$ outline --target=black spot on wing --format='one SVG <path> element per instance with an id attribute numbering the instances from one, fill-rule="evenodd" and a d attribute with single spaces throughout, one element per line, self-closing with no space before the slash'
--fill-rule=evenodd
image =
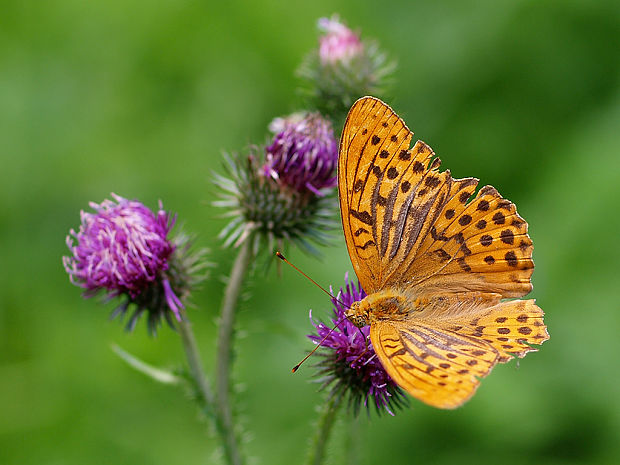
<path id="1" fill-rule="evenodd" d="M 368 240 L 367 242 L 362 245 L 356 245 L 356 247 L 362 250 L 364 250 L 367 248 L 375 245 L 375 242 L 371 240 Z"/>
<path id="2" fill-rule="evenodd" d="M 419 161 L 415 161 L 413 165 L 412 169 L 414 173 L 420 173 L 424 171 L 424 165 Z"/>
<path id="3" fill-rule="evenodd" d="M 505 223 L 505 215 L 500 212 L 496 212 L 492 218 L 494 222 L 496 225 L 500 225 Z"/>
<path id="4" fill-rule="evenodd" d="M 470 197 L 472 193 L 467 191 L 463 191 L 465 192 L 460 193 L 459 197 L 459 201 L 464 204 L 465 204 Z"/>
<path id="5" fill-rule="evenodd" d="M 350 210 L 351 215 L 355 218 L 368 225 L 373 225 L 374 223 L 372 218 L 369 212 L 365 211 L 360 212 L 355 210 Z"/>
<path id="6" fill-rule="evenodd" d="M 439 258 L 440 262 L 444 262 L 449 260 L 451 259 L 451 255 L 444 250 L 440 248 L 440 249 L 435 250 L 433 253 Z"/>

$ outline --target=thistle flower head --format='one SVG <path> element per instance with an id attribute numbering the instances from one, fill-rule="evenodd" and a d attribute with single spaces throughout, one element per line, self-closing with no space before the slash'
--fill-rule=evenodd
<path id="1" fill-rule="evenodd" d="M 307 55 L 297 71 L 302 80 L 300 91 L 308 106 L 317 110 L 339 124 L 354 101 L 365 95 L 381 95 L 387 83 L 387 78 L 394 68 L 394 64 L 387 61 L 385 54 L 380 51 L 375 42 L 363 40 L 336 17 L 330 18 L 319 18 L 318 27 L 323 34 L 319 37 L 319 46 Z"/>
<path id="2" fill-rule="evenodd" d="M 319 55 L 321 64 L 325 65 L 340 62 L 348 63 L 353 57 L 361 53 L 364 48 L 359 36 L 346 26 L 339 21 L 337 15 L 330 18 L 320 18 L 318 21 L 318 28 L 325 34 L 319 38 Z"/>
<path id="3" fill-rule="evenodd" d="M 338 157 L 338 148 L 330 122 L 321 117 L 319 113 L 311 113 L 304 116 L 295 114 L 288 118 L 278 118 L 271 123 L 270 128 L 275 129 L 276 134 L 271 144 L 266 149 L 265 163 L 262 169 L 265 175 L 302 193 L 308 189 L 317 195 L 322 195 L 321 189 L 335 186 L 336 180 L 334 173 Z"/>
<path id="4" fill-rule="evenodd" d="M 236 155 L 226 157 L 230 177 L 215 175 L 215 183 L 221 190 L 219 200 L 213 204 L 228 209 L 227 216 L 233 217 L 219 236 L 225 239 L 225 245 L 238 245 L 251 238 L 255 254 L 264 249 L 260 242 L 267 242 L 267 249 L 273 249 L 276 244 L 280 248 L 290 241 L 309 252 L 316 252 L 311 243 L 325 243 L 328 238 L 326 232 L 335 226 L 332 213 L 335 208 L 334 198 L 327 195 L 336 184 L 334 173 L 337 162 L 337 144 L 330 123 L 318 114 L 304 114 L 275 119 L 269 127 L 275 134 L 269 145 L 264 150 L 254 146 L 247 157 Z"/>
<path id="5" fill-rule="evenodd" d="M 134 327 L 140 314 L 149 311 L 149 329 L 154 331 L 161 317 L 165 318 L 172 324 L 170 312 L 180 321 L 180 311 L 184 306 L 179 296 L 185 297 L 189 290 L 188 285 L 197 283 L 197 279 L 193 274 L 200 269 L 196 255 L 188 254 L 186 236 L 179 236 L 176 241 L 167 237 L 177 218 L 164 211 L 160 201 L 158 212 L 154 213 L 141 203 L 112 194 L 113 200 L 104 200 L 101 204 L 89 203 L 94 213 L 81 211 L 81 224 L 77 232 L 72 229 L 66 241 L 72 255 L 63 257 L 63 263 L 72 283 L 85 289 L 84 296 L 88 298 L 102 291 L 110 298 L 125 296 L 125 300 L 114 314 L 124 313 L 130 304 L 136 304 L 137 308 L 128 325 L 130 329 Z"/>
<path id="6" fill-rule="evenodd" d="M 323 323 L 314 321 L 310 313 L 310 319 L 317 332 L 307 336 L 317 344 L 327 336 L 319 353 L 322 359 L 318 364 L 318 380 L 325 387 L 331 387 L 332 395 L 344 395 L 348 397 L 349 405 L 357 415 L 362 404 L 369 408 L 368 402 L 371 398 L 379 414 L 383 409 L 393 416 L 395 409 L 404 406 L 407 401 L 402 391 L 390 377 L 378 359 L 369 339 L 370 327 L 358 328 L 345 317 L 346 310 L 354 302 L 362 299 L 367 296 L 360 284 L 356 286 L 348 280 L 348 275 L 345 275 L 345 286 L 341 288 L 336 299 L 332 299 L 333 308 L 332 325 L 337 327 L 333 330 Z"/>

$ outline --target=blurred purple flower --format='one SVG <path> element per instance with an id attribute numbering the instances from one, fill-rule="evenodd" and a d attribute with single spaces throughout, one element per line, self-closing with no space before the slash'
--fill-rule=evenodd
<path id="1" fill-rule="evenodd" d="M 92 297 L 100 291 L 105 291 L 110 299 L 125 294 L 129 300 L 120 308 L 123 312 L 130 303 L 137 303 L 140 311 L 147 309 L 160 315 L 170 309 L 180 321 L 180 309 L 185 308 L 173 289 L 167 272 L 170 267 L 170 259 L 176 247 L 167 237 L 176 219 L 163 210 L 161 201 L 157 215 L 139 201 L 131 201 L 112 193 L 113 200 L 104 200 L 101 204 L 89 203 L 95 213 L 81 212 L 81 224 L 78 232 L 72 229 L 66 241 L 72 255 L 63 257 L 63 264 L 73 284 L 86 289 L 84 297 Z"/>
<path id="2" fill-rule="evenodd" d="M 385 409 L 390 415 L 394 415 L 393 410 L 405 404 L 407 400 L 402 391 L 389 376 L 378 359 L 369 339 L 370 325 L 359 329 L 345 317 L 345 312 L 352 303 L 363 299 L 366 295 L 360 284 L 356 286 L 349 281 L 348 274 L 345 274 L 345 287 L 341 288 L 336 299 L 332 300 L 333 308 L 332 327 L 338 325 L 334 330 L 323 323 L 314 321 L 310 311 L 310 319 L 316 330 L 316 334 L 307 335 L 316 345 L 325 337 L 320 354 L 324 359 L 316 366 L 320 367 L 318 380 L 325 386 L 332 385 L 332 394 L 349 394 L 349 404 L 357 414 L 362 403 L 368 408 L 368 398 L 373 398 L 378 413 Z"/>
<path id="3" fill-rule="evenodd" d="M 266 148 L 266 155 L 263 174 L 302 193 L 309 191 L 321 197 L 322 189 L 336 186 L 336 179 L 334 172 L 338 157 L 338 147 L 330 122 L 326 120 L 318 113 L 311 113 L 306 115 L 295 114 L 287 118 L 277 118 L 271 123 L 270 127 L 276 134 L 271 145 Z"/>
<path id="4" fill-rule="evenodd" d="M 320 60 L 322 65 L 333 64 L 338 62 L 347 63 L 354 57 L 362 53 L 364 47 L 358 35 L 340 22 L 336 15 L 331 18 L 320 18 L 318 21 L 318 26 L 321 31 L 325 33 L 319 40 L 319 54 Z"/>

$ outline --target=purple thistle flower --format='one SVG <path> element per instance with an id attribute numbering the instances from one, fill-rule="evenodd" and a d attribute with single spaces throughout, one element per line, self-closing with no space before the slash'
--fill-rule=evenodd
<path id="1" fill-rule="evenodd" d="M 297 114 L 287 118 L 279 118 L 273 121 L 270 127 L 277 132 L 271 145 L 266 148 L 265 164 L 263 168 L 264 175 L 292 188 L 301 193 L 310 191 L 316 195 L 323 196 L 322 189 L 333 187 L 337 184 L 334 172 L 338 157 L 338 147 L 330 122 L 321 117 L 319 113 L 311 113 L 304 116 Z"/>
<path id="2" fill-rule="evenodd" d="M 173 312 L 177 320 L 181 319 L 180 310 L 185 307 L 177 295 L 184 297 L 187 292 L 186 286 L 198 280 L 189 276 L 194 272 L 203 268 L 197 261 L 203 251 L 193 256 L 177 257 L 178 264 L 174 262 L 176 248 L 180 245 L 184 254 L 188 248 L 187 237 L 181 235 L 177 244 L 167 237 L 177 218 L 164 211 L 161 202 L 156 214 L 141 203 L 112 194 L 113 200 L 104 200 L 101 204 L 89 203 L 94 213 L 81 211 L 81 224 L 78 232 L 72 229 L 66 241 L 72 255 L 63 257 L 63 263 L 72 283 L 85 289 L 84 296 L 89 298 L 101 291 L 106 292 L 108 298 L 127 296 L 126 300 L 113 314 L 124 313 L 131 302 L 139 306 L 128 324 L 129 330 L 134 327 L 138 317 L 146 309 L 149 313 L 149 329 L 154 330 L 160 318 L 164 317 L 172 324 L 169 313 Z"/>
<path id="3" fill-rule="evenodd" d="M 333 64 L 338 62 L 347 63 L 354 57 L 362 53 L 364 48 L 359 36 L 339 21 L 337 15 L 330 18 L 320 18 L 318 21 L 318 28 L 326 34 L 319 38 L 319 55 L 321 64 L 326 65 Z"/>
<path id="4" fill-rule="evenodd" d="M 357 413 L 362 402 L 367 408 L 369 398 L 373 398 L 378 413 L 385 409 L 390 415 L 394 415 L 393 410 L 406 404 L 407 400 L 402 391 L 386 372 L 376 355 L 369 338 L 370 326 L 359 328 L 345 317 L 345 312 L 352 303 L 363 299 L 366 295 L 360 284 L 356 286 L 349 281 L 348 274 L 345 274 L 345 287 L 341 288 L 336 299 L 332 299 L 333 308 L 332 327 L 320 322 L 315 322 L 310 311 L 310 319 L 316 330 L 316 334 L 307 335 L 316 345 L 327 336 L 322 345 L 323 350 L 319 354 L 324 358 L 319 364 L 319 381 L 325 386 L 332 385 L 332 394 L 349 394 L 349 404 Z M 336 329 L 331 329 L 337 325 Z"/>

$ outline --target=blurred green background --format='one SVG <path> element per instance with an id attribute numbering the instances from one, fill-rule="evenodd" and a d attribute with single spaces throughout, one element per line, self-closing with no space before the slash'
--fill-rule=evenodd
<path id="1" fill-rule="evenodd" d="M 394 418 L 362 415 L 352 428 L 358 463 L 476 463 L 501 464 L 620 463 L 620 341 L 619 222 L 620 176 L 620 5 L 617 1 L 403 2 L 342 1 L 286 2 L 124 1 L 86 2 L 76 0 L 2 1 L 0 20 L 0 464 L 205 464 L 216 460 L 215 445 L 190 400 L 174 388 L 156 384 L 128 367 L 109 350 L 112 342 L 154 364 L 175 368 L 184 361 L 178 335 L 164 328 L 157 339 L 147 337 L 143 321 L 133 335 L 107 319 L 110 308 L 82 299 L 60 265 L 68 230 L 79 225 L 79 210 L 116 192 L 155 207 L 160 198 L 188 230 L 199 232 L 199 245 L 211 247 L 215 267 L 191 314 L 209 372 L 214 365 L 215 327 L 224 277 L 230 269 L 233 253 L 222 249 L 216 235 L 225 223 L 211 203 L 215 194 L 211 172 L 221 170 L 221 153 L 264 141 L 269 120 L 298 109 L 294 71 L 304 55 L 317 44 L 316 19 L 336 13 L 366 37 L 375 38 L 398 64 L 390 104 L 458 177 L 476 175 L 516 203 L 530 225 L 536 264 L 533 295 L 546 313 L 551 339 L 523 361 L 497 367 L 465 408 L 439 412 L 416 401 Z M 274 273 L 254 277 L 239 315 L 239 342 L 234 374 L 246 453 L 258 464 L 300 463 L 304 458 L 322 395 L 311 382 L 311 365 L 292 376 L 289 369 L 310 347 L 308 309 L 325 318 L 330 307 L 321 292 L 287 269 L 280 278 Z M 339 286 L 350 265 L 342 237 L 337 236 L 320 261 L 292 250 L 289 258 L 322 283 Z M 330 444 L 330 463 L 343 463 L 352 421 L 343 414 Z"/>

